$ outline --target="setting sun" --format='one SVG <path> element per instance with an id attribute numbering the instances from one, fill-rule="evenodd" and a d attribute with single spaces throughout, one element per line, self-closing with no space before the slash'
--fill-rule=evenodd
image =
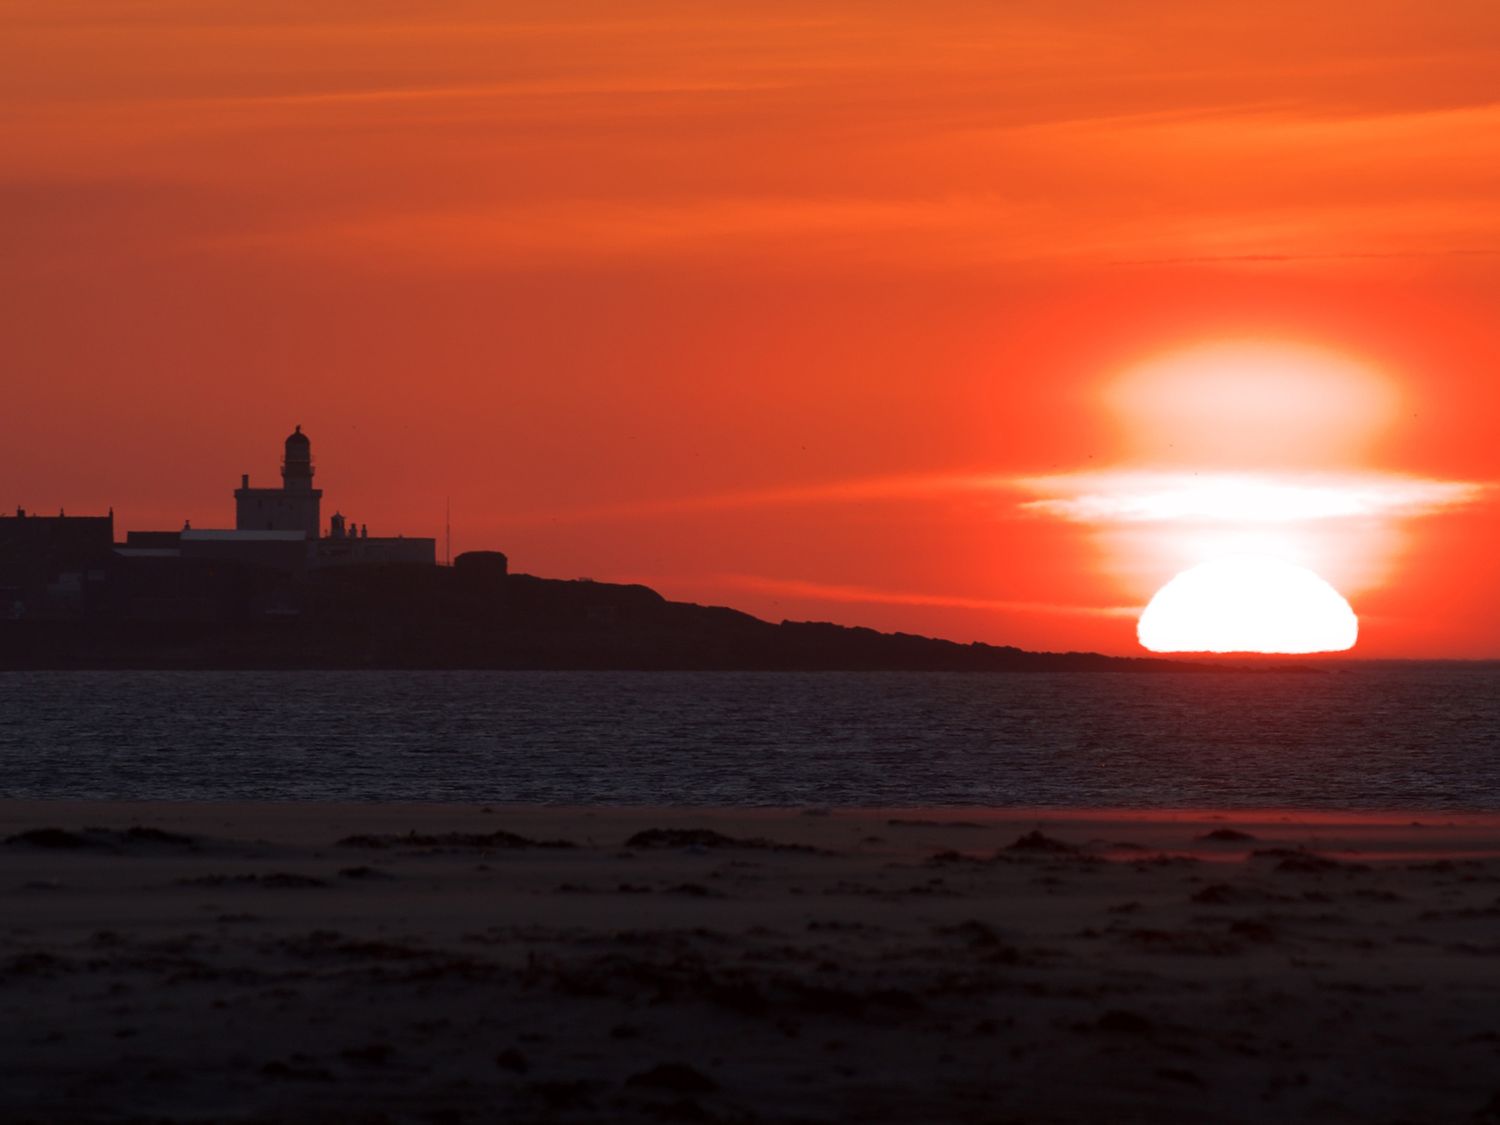
<path id="1" fill-rule="evenodd" d="M 0 984 L 20 1014 L 1 1037 L 0 1121 L 275 1120 L 762 1121 L 1500 1121 L 1500 1018 L 1477 997 L 1500 949 L 1500 1 L 718 0 L 0 0 L 0 904 Z"/>
<path id="2" fill-rule="evenodd" d="M 1291 654 L 1342 651 L 1352 648 L 1358 636 L 1358 621 L 1348 603 L 1330 584 L 1309 569 L 1273 558 L 1242 557 L 1211 561 L 1178 574 L 1157 592 L 1139 618 L 1138 633 L 1141 645 L 1154 652 L 1253 652 Z"/>

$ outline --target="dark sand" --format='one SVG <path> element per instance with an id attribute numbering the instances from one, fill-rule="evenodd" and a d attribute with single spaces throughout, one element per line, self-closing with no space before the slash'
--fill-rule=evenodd
<path id="1" fill-rule="evenodd" d="M 1238 814 L 940 810 L 792 811 L 494 809 L 452 806 L 215 805 L 0 802 L 0 838 L 56 827 L 0 847 L 0 1120 L 70 1121 L 1385 1122 L 1500 1121 L 1500 817 L 1437 815 Z M 648 829 L 706 829 L 743 842 L 657 834 L 629 847 L 625 840 Z M 577 847 L 524 847 L 504 833 Z M 418 839 L 337 841 L 417 832 Z"/>

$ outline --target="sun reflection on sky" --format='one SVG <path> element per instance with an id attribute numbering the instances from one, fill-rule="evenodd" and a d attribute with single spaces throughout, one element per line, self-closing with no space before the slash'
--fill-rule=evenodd
<path id="1" fill-rule="evenodd" d="M 1108 384 L 1103 396 L 1125 438 L 1126 456 L 1113 468 L 1031 477 L 1019 482 L 1034 497 L 1021 503 L 1023 511 L 1093 527 L 1107 567 L 1134 597 L 1160 596 L 1186 573 L 1218 573 L 1225 560 L 1254 557 L 1304 573 L 1326 576 L 1345 593 L 1386 583 L 1404 542 L 1403 522 L 1474 503 L 1487 488 L 1479 482 L 1428 478 L 1381 468 L 1375 442 L 1396 418 L 1399 401 L 1392 379 L 1369 364 L 1317 345 L 1247 339 L 1194 344 L 1133 365 Z M 1253 592 L 1220 581 L 1216 596 L 1230 603 Z M 1284 651 L 1310 651 L 1306 637 L 1288 637 Z M 1259 630 L 1251 648 L 1269 644 Z"/>

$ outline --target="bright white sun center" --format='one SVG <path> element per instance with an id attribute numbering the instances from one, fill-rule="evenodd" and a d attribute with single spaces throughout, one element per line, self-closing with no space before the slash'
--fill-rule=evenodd
<path id="1" fill-rule="evenodd" d="M 1140 616 L 1137 633 L 1142 647 L 1155 652 L 1259 652 L 1292 654 L 1348 650 L 1357 640 L 1358 620 L 1347 602 L 1332 586 L 1311 570 L 1275 558 L 1237 557 L 1208 562 L 1179 573 L 1157 592 Z"/>

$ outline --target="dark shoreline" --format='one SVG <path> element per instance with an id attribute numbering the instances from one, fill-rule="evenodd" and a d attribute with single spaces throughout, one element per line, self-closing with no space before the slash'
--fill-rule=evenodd
<path id="1" fill-rule="evenodd" d="M 174 616 L 151 618 L 128 605 L 77 620 L 0 620 L 0 670 L 190 669 L 255 670 L 451 669 L 455 670 L 1048 672 L 1211 673 L 1246 667 L 1243 663 L 1112 656 L 1088 652 L 1040 652 L 816 622 L 771 623 L 733 609 L 670 601 L 645 586 L 545 579 L 522 575 L 475 578 L 440 568 L 389 566 L 322 574 L 299 590 L 290 608 L 255 611 L 255 601 L 195 604 L 198 617 L 182 619 L 183 603 L 151 603 L 158 616 L 169 605 Z M 1251 659 L 1257 669 L 1312 671 L 1308 665 Z"/>
<path id="2" fill-rule="evenodd" d="M 312 621 L 214 625 L 57 622 L 7 622 L 0 625 L 0 671 L 216 670 L 221 671 L 317 670 L 867 672 L 1212 674 L 1230 672 L 1322 672 L 1328 669 L 1287 661 L 1178 660 L 1112 656 L 1087 652 L 1033 652 L 1010 647 L 972 644 L 817 623 L 755 623 L 730 635 L 674 631 L 499 630 L 480 636 L 461 634 L 441 623 L 390 630 L 374 622 L 358 628 L 331 628 Z"/>

